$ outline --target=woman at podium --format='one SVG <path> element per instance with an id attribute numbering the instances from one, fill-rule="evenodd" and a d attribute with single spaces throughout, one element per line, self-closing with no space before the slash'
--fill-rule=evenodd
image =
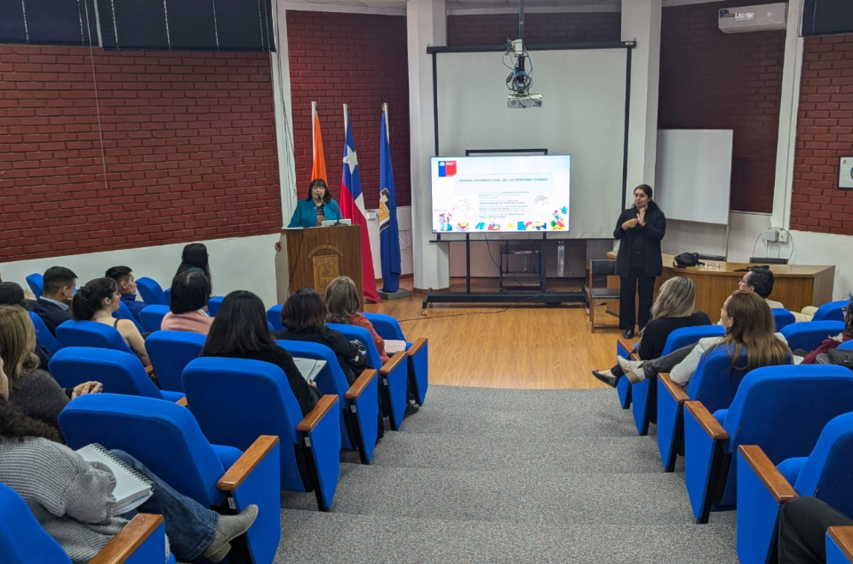
<path id="1" fill-rule="evenodd" d="M 302 227 L 306 228 L 320 226 L 325 220 L 341 220 L 342 216 L 337 202 L 333 200 L 325 181 L 318 178 L 311 181 L 305 200 L 299 200 L 288 227 Z"/>

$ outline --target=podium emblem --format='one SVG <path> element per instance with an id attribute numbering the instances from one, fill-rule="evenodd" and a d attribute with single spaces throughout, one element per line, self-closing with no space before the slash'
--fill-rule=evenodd
<path id="1" fill-rule="evenodd" d="M 314 276 L 314 287 L 319 294 L 324 294 L 327 287 L 332 280 L 340 275 L 339 255 L 316 255 L 312 257 L 312 261 Z"/>

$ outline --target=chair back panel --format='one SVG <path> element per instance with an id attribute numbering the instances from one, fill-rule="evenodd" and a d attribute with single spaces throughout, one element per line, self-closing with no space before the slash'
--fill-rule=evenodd
<path id="1" fill-rule="evenodd" d="M 612 259 L 591 259 L 589 267 L 589 276 L 588 287 L 591 288 L 595 287 L 596 279 L 605 280 L 606 276 L 615 275 L 616 273 L 616 260 Z"/>
<path id="2" fill-rule="evenodd" d="M 401 328 L 397 319 L 389 315 L 376 313 L 364 312 L 363 315 L 370 321 L 378 335 L 384 339 L 399 340 L 406 340 Z"/>
<path id="3" fill-rule="evenodd" d="M 64 550 L 40 525 L 26 503 L 20 495 L 7 485 L 0 483 L 0 562 L 7 564 L 59 564 L 71 562 Z"/>
<path id="4" fill-rule="evenodd" d="M 210 298 L 207 304 L 208 312 L 211 317 L 215 317 L 221 305 L 224 298 L 223 296 L 216 296 Z"/>
<path id="5" fill-rule="evenodd" d="M 848 305 L 849 300 L 840 300 L 827 303 L 819 307 L 813 317 L 813 321 L 844 321 L 844 313 L 843 309 Z"/>
<path id="6" fill-rule="evenodd" d="M 785 327 L 796 322 L 795 317 L 789 310 L 781 308 L 771 308 L 775 323 L 775 328 L 776 332 L 780 332 Z"/>
<path id="7" fill-rule="evenodd" d="M 43 275 L 38 273 L 34 273 L 26 276 L 26 281 L 30 289 L 36 298 L 37 299 L 43 295 Z"/>
<path id="8" fill-rule="evenodd" d="M 36 337 L 37 343 L 47 348 L 50 353 L 54 354 L 62 348 L 62 346 L 58 339 L 51 333 L 40 316 L 33 312 L 28 312 L 33 323 L 36 333 Z"/>
<path id="9" fill-rule="evenodd" d="M 93 321 L 78 321 L 70 320 L 61 324 L 56 330 L 56 335 L 63 347 L 88 347 L 110 349 L 127 353 L 133 354 L 131 350 L 117 329 L 108 325 Z"/>
<path id="10" fill-rule="evenodd" d="M 700 339 L 709 337 L 722 336 L 725 334 L 725 328 L 719 325 L 707 325 L 703 326 L 685 327 L 671 332 L 667 338 L 662 354 L 664 356 L 680 348 L 697 343 Z"/>
<path id="11" fill-rule="evenodd" d="M 138 331 L 141 333 L 146 332 L 142 325 L 135 317 L 132 313 L 129 308 L 124 302 L 119 302 L 119 308 L 113 313 L 113 317 L 117 319 L 126 319 L 132 322 L 136 326 Z"/>
<path id="12" fill-rule="evenodd" d="M 273 329 L 277 331 L 281 331 L 285 329 L 281 322 L 281 312 L 283 307 L 281 303 L 273 306 L 267 310 L 267 316 L 268 322 L 272 325 Z"/>
<path id="13" fill-rule="evenodd" d="M 60 414 L 59 423 L 68 445 L 75 450 L 96 441 L 108 449 L 118 449 L 131 454 L 158 476 L 178 491 L 205 505 L 215 505 L 222 501 L 224 495 L 216 489 L 216 484 L 225 471 L 222 462 L 201 431 L 190 410 L 171 402 L 148 398 L 107 394 L 89 394 L 73 400 Z"/>
<path id="14" fill-rule="evenodd" d="M 146 349 L 151 360 L 153 368 L 162 389 L 183 392 L 181 378 L 183 371 L 190 362 L 199 357 L 206 340 L 206 336 L 198 333 L 178 331 L 156 331 L 150 335 L 146 341 Z"/>
<path id="15" fill-rule="evenodd" d="M 161 327 L 162 321 L 166 314 L 170 311 L 169 306 L 163 305 L 149 305 L 139 312 L 139 320 L 146 332 L 152 332 L 159 331 Z"/>
<path id="16" fill-rule="evenodd" d="M 745 371 L 732 370 L 732 361 L 729 351 L 723 347 L 718 347 L 703 355 L 697 368 L 686 389 L 687 395 L 693 400 L 701 401 L 706 408 L 712 413 L 720 409 L 724 409 L 729 407 L 745 374 Z M 738 364 L 746 364 L 745 350 L 738 360 Z"/>
<path id="17" fill-rule="evenodd" d="M 382 366 L 382 361 L 371 334 L 368 330 L 360 327 L 346 324 L 326 323 L 327 328 L 339 331 L 349 340 L 356 340 L 362 343 L 367 350 L 367 365 L 371 368 L 379 370 Z"/>
<path id="18" fill-rule="evenodd" d="M 163 290 L 159 283 L 152 279 L 147 277 L 144 277 L 136 279 L 137 288 L 143 301 L 151 305 L 170 305 Z"/>
<path id="19" fill-rule="evenodd" d="M 839 321 L 812 321 L 808 322 L 793 323 L 784 327 L 781 332 L 786 339 L 791 350 L 802 349 L 808 351 L 812 351 L 819 347 L 825 339 L 836 336 L 845 330 L 844 323 Z"/>
<path id="20" fill-rule="evenodd" d="M 103 393 L 141 396 L 162 399 L 162 395 L 147 373 L 136 355 L 109 349 L 86 347 L 66 347 L 56 353 L 50 360 L 49 371 L 62 387 L 70 388 L 87 381 L 100 381 L 103 385 Z"/>
<path id="21" fill-rule="evenodd" d="M 815 447 L 803 466 L 794 485 L 796 490 L 800 495 L 817 497 L 848 516 L 853 515 L 853 461 L 853 413 L 846 413 L 835 418 L 827 424 L 821 433 Z"/>

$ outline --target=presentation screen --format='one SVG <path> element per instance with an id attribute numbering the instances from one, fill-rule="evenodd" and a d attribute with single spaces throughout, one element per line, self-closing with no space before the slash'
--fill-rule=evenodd
<path id="1" fill-rule="evenodd" d="M 553 231 L 567 233 L 569 229 L 571 160 L 570 155 L 523 156 L 431 157 L 432 217 L 432 229 L 434 233 Z"/>

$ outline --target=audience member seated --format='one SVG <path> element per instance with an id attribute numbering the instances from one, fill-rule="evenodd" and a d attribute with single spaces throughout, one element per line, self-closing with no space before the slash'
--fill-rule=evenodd
<path id="1" fill-rule="evenodd" d="M 250 359 L 267 362 L 280 367 L 283 371 L 304 415 L 310 412 L 322 395 L 315 385 L 309 385 L 296 366 L 291 355 L 276 343 L 269 328 L 263 303 L 259 297 L 249 291 L 233 291 L 225 297 L 211 327 L 201 356 Z"/>
<path id="2" fill-rule="evenodd" d="M 17 305 L 24 308 L 28 311 L 33 311 L 36 304 L 35 300 L 30 300 L 26 299 L 24 290 L 19 284 L 12 282 L 0 282 L 0 305 Z"/>
<path id="3" fill-rule="evenodd" d="M 122 302 L 126 305 L 134 317 L 138 319 L 140 311 L 149 305 L 142 301 L 137 300 L 137 287 L 134 276 L 131 269 L 126 266 L 116 266 L 106 270 L 105 277 L 112 279 L 117 283 Z"/>
<path id="4" fill-rule="evenodd" d="M 743 278 L 738 282 L 740 290 L 751 291 L 764 298 L 770 308 L 777 309 L 786 309 L 782 303 L 769 299 L 775 284 L 775 276 L 769 268 L 763 267 L 751 267 L 750 271 L 744 274 Z M 791 312 L 794 316 L 796 322 L 811 321 L 818 308 L 811 306 L 807 306 L 802 309 L 802 312 Z"/>
<path id="5" fill-rule="evenodd" d="M 845 330 L 835 336 L 831 336 L 824 340 L 818 348 L 804 355 L 801 364 L 814 364 L 819 354 L 827 353 L 831 350 L 837 348 L 840 344 L 853 339 L 853 311 L 850 310 L 853 305 L 853 296 L 851 296 L 850 301 L 844 309 L 844 316 Z M 794 353 L 799 355 L 799 352 Z"/>
<path id="6" fill-rule="evenodd" d="M 9 382 L 0 366 L 0 481 L 15 490 L 27 503 L 39 523 L 65 551 L 74 564 L 85 564 L 91 561 L 137 513 L 163 514 L 171 551 L 181 561 L 192 561 L 202 556 L 213 562 L 220 562 L 228 555 L 233 540 L 246 532 L 257 517 L 258 507 L 250 504 L 240 515 L 222 516 L 174 490 L 133 457 L 121 451 L 111 450 L 113 455 L 154 483 L 153 495 L 135 510 L 121 515 L 114 514 L 115 498 L 113 494 L 116 482 L 111 470 L 101 464 L 89 464 L 78 454 L 64 445 L 57 429 L 29 417 L 10 404 Z"/>
<path id="7" fill-rule="evenodd" d="M 29 314 L 23 309 L 17 306 L 0 306 L 0 366 L 5 367 L 10 390 L 7 399 L 29 417 L 37 419 L 58 429 L 58 416 L 69 400 L 80 395 L 100 392 L 102 387 L 99 382 L 87 382 L 79 385 L 72 389 L 63 390 L 48 372 L 40 367 L 40 360 L 35 353 L 35 333 Z"/>
<path id="8" fill-rule="evenodd" d="M 357 288 L 353 280 L 345 276 L 339 276 L 331 281 L 325 290 L 325 299 L 328 310 L 327 321 L 331 323 L 349 324 L 361 327 L 369 331 L 380 355 L 383 364 L 389 360 L 389 356 L 385 350 L 385 342 L 377 333 L 369 320 L 358 311 L 359 299 Z"/>
<path id="9" fill-rule="evenodd" d="M 776 527 L 774 531 L 775 539 L 769 560 L 769 564 L 825 564 L 827 560 L 826 555 L 826 532 L 830 527 L 843 526 L 853 526 L 853 519 L 836 510 L 825 502 L 813 497 L 800 497 L 784 503 L 779 510 Z"/>
<path id="10" fill-rule="evenodd" d="M 176 275 L 173 280 L 171 288 L 170 307 L 170 312 L 165 315 L 161 324 L 161 330 L 197 332 L 206 336 L 209 332 L 213 319 L 204 310 L 210 297 L 211 288 L 210 283 L 205 274 L 197 270 L 187 270 Z"/>
<path id="11" fill-rule="evenodd" d="M 791 352 L 784 337 L 775 331 L 774 318 L 766 302 L 755 292 L 740 290 L 733 293 L 725 302 L 721 310 L 721 321 L 726 330 L 725 336 L 700 339 L 696 345 L 679 349 L 668 355 L 657 359 L 634 361 L 621 358 L 617 359 L 621 368 L 632 383 L 654 377 L 659 373 L 669 372 L 672 381 L 683 387 L 687 386 L 704 354 L 720 346 L 726 347 L 732 360 L 732 369 L 749 371 L 761 367 L 791 363 Z M 747 363 L 741 367 L 735 364 L 745 350 Z"/>
<path id="12" fill-rule="evenodd" d="M 312 342 L 328 346 L 335 354 L 349 384 L 352 385 L 366 365 L 366 352 L 338 331 L 329 329 L 325 325 L 328 313 L 324 298 L 312 288 L 301 288 L 290 296 L 282 307 L 281 320 L 286 330 L 275 332 L 276 339 Z"/>
<path id="13" fill-rule="evenodd" d="M 196 271 L 204 273 L 208 280 L 212 289 L 212 278 L 209 266 L 209 255 L 206 246 L 200 243 L 193 243 L 185 246 L 182 252 L 182 261 L 176 273 L 176 275 L 186 271 Z"/>
<path id="14" fill-rule="evenodd" d="M 695 301 L 695 285 L 689 278 L 675 277 L 666 281 L 661 285 L 657 299 L 651 310 L 652 318 L 641 332 L 637 350 L 640 359 L 648 360 L 660 357 L 670 333 L 681 328 L 705 325 L 711 325 L 711 320 L 705 312 L 693 312 Z M 599 380 L 614 388 L 624 374 L 618 364 L 607 371 L 592 370 L 592 374 Z"/>
<path id="15" fill-rule="evenodd" d="M 128 319 L 115 319 L 112 314 L 118 309 L 121 299 L 116 282 L 109 278 L 99 278 L 90 281 L 77 292 L 73 299 L 71 309 L 72 319 L 92 321 L 111 326 L 117 329 L 130 349 L 135 352 L 146 367 L 151 365 L 142 336 L 134 323 Z"/>
<path id="16" fill-rule="evenodd" d="M 44 288 L 43 295 L 37 299 L 32 311 L 40 316 L 51 333 L 55 334 L 57 326 L 70 319 L 69 310 L 76 286 L 77 275 L 67 268 L 54 266 L 48 269 L 43 275 L 43 284 Z"/>

